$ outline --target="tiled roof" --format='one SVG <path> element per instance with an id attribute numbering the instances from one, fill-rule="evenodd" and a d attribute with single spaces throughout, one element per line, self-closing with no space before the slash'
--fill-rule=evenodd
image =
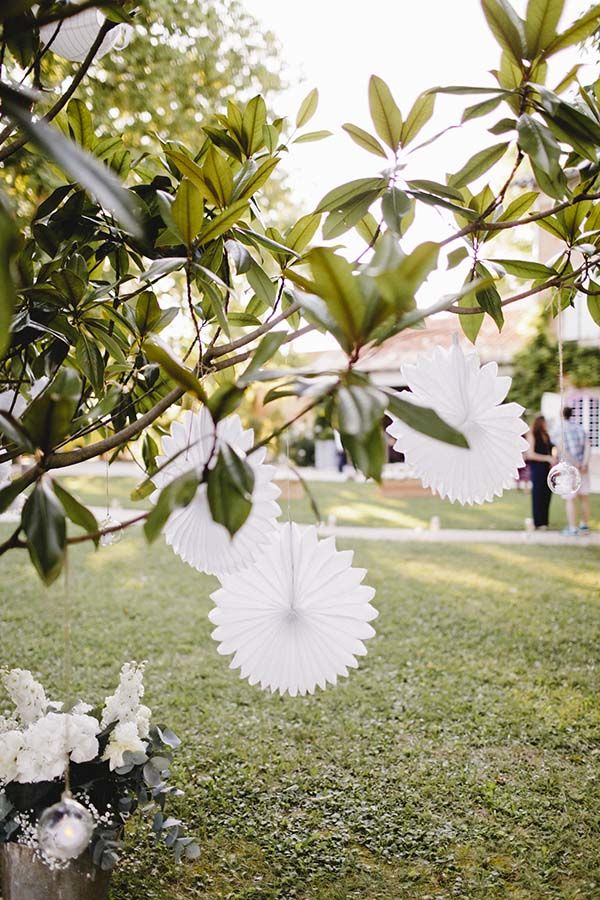
<path id="1" fill-rule="evenodd" d="M 387 372 L 398 370 L 402 363 L 411 362 L 420 354 L 431 352 L 435 346 L 450 347 L 455 335 L 464 347 L 474 346 L 464 337 L 456 315 L 440 314 L 429 319 L 425 328 L 406 330 L 392 337 L 378 347 L 366 348 L 362 353 L 356 368 L 376 372 Z M 475 346 L 482 362 L 495 361 L 504 366 L 509 365 L 513 357 L 527 342 L 533 333 L 531 323 L 523 313 L 506 309 L 504 326 L 501 334 L 489 316 L 485 317 Z M 320 369 L 339 368 L 345 358 L 341 351 L 331 350 L 313 355 L 312 365 Z"/>

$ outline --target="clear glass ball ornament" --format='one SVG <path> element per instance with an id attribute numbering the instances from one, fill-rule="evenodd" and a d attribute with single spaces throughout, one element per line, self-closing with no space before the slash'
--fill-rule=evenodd
<path id="1" fill-rule="evenodd" d="M 119 543 L 123 537 L 123 530 L 120 522 L 109 514 L 99 523 L 99 529 L 102 531 L 109 528 L 116 528 L 117 530 L 102 535 L 99 540 L 100 546 L 105 547 Z"/>
<path id="2" fill-rule="evenodd" d="M 576 495 L 581 485 L 581 475 L 578 469 L 566 461 L 562 460 L 550 469 L 547 480 L 550 490 L 564 499 L 570 499 Z"/>
<path id="3" fill-rule="evenodd" d="M 60 801 L 46 809 L 41 815 L 38 825 L 38 839 L 40 847 L 48 857 L 63 860 L 70 860 L 79 857 L 90 844 L 95 825 L 93 817 L 88 809 L 68 795 L 64 795 Z"/>

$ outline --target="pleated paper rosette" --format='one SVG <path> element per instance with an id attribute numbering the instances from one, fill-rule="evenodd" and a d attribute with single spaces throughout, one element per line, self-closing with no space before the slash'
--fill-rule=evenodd
<path id="1" fill-rule="evenodd" d="M 232 538 L 226 528 L 212 519 L 205 484 L 200 485 L 194 498 L 188 506 L 173 512 L 165 526 L 164 535 L 167 542 L 183 560 L 201 572 L 218 575 L 233 572 L 250 564 L 256 553 L 273 533 L 281 509 L 276 501 L 281 491 L 273 482 L 275 468 L 264 463 L 266 448 L 261 448 L 247 457 L 255 476 L 252 511 L 243 525 Z M 215 426 L 208 410 L 204 406 L 198 413 L 186 411 L 181 422 L 173 423 L 170 435 L 163 439 L 163 454 L 156 459 L 159 466 L 180 451 L 180 455 L 152 479 L 159 490 L 176 477 L 191 469 L 201 472 L 212 451 L 215 439 Z M 244 429 L 238 415 L 232 415 L 220 421 L 216 427 L 217 440 L 214 459 L 222 442 L 228 444 L 244 455 L 253 446 L 253 429 Z"/>
<path id="2" fill-rule="evenodd" d="M 395 439 L 394 448 L 404 454 L 406 461 L 423 484 L 442 497 L 465 504 L 481 503 L 492 500 L 513 484 L 519 470 L 523 465 L 523 453 L 528 447 L 523 435 L 528 428 L 521 417 L 525 409 L 516 403 L 503 403 L 511 384 L 511 377 L 498 375 L 498 366 L 494 361 L 481 366 L 476 351 L 465 352 L 457 343 L 448 348 L 436 347 L 432 355 L 419 357 L 415 365 L 402 365 L 402 373 L 413 394 L 403 396 L 416 404 L 433 408 L 441 418 L 464 434 L 470 448 L 457 447 L 424 435 L 394 417 L 387 430 Z"/>
<path id="3" fill-rule="evenodd" d="M 376 591 L 362 583 L 366 570 L 352 567 L 353 551 L 337 551 L 334 538 L 319 540 L 315 527 L 283 523 L 262 551 L 254 565 L 243 571 L 222 578 L 222 587 L 211 595 L 215 605 L 208 618 L 217 626 L 211 636 L 219 643 L 218 652 L 223 655 L 234 654 L 229 668 L 241 668 L 241 677 L 265 690 L 291 696 L 313 694 L 317 686 L 324 689 L 328 683 L 335 685 L 339 676 L 348 676 L 348 670 L 359 666 L 356 658 L 367 654 L 364 642 L 376 633 L 369 623 L 379 614 L 370 603 Z"/>
<path id="4" fill-rule="evenodd" d="M 105 16 L 98 10 L 94 8 L 84 10 L 59 22 L 53 22 L 40 27 L 40 39 L 43 45 L 49 45 L 49 49 L 58 56 L 73 62 L 83 62 L 87 56 L 98 36 L 101 28 L 105 21 Z M 94 57 L 97 61 L 115 48 L 122 49 L 129 43 L 133 32 L 132 26 L 121 22 L 111 29 L 104 38 Z"/>

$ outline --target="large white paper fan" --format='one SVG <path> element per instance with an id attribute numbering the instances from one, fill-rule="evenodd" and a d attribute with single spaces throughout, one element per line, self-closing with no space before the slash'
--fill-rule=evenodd
<path id="1" fill-rule="evenodd" d="M 405 455 L 406 460 L 422 483 L 444 498 L 464 504 L 481 503 L 492 500 L 513 483 L 523 462 L 523 452 L 528 447 L 523 435 L 528 427 L 521 417 L 525 409 L 516 403 L 503 403 L 511 384 L 511 377 L 498 375 L 497 363 L 493 362 L 480 366 L 478 355 L 473 351 L 466 353 L 456 344 L 447 349 L 436 347 L 432 355 L 419 357 L 415 365 L 402 365 L 402 373 L 412 393 L 409 399 L 416 404 L 433 408 L 441 418 L 464 434 L 469 444 L 469 449 L 454 446 L 427 436 L 394 418 L 387 430 L 396 440 L 394 447 Z"/>
<path id="2" fill-rule="evenodd" d="M 251 568 L 222 578 L 222 587 L 211 595 L 216 607 L 209 614 L 210 620 L 217 626 L 212 635 L 219 644 L 219 654 L 234 655 L 229 667 L 241 669 L 241 676 L 269 691 L 292 696 L 314 693 L 317 685 L 324 689 L 327 683 L 336 684 L 338 676 L 347 676 L 349 668 L 357 668 L 356 657 L 367 654 L 364 641 L 376 634 L 369 622 L 379 615 L 370 603 L 375 593 L 374 589 L 361 584 L 367 570 L 352 567 L 353 551 L 337 551 L 334 538 L 319 540 L 315 526 L 301 527 L 291 523 L 281 525 Z"/>
<path id="3" fill-rule="evenodd" d="M 219 575 L 235 571 L 249 564 L 260 546 L 266 542 L 276 527 L 276 521 L 281 511 L 276 499 L 281 492 L 273 482 L 275 467 L 264 463 L 266 449 L 262 448 L 246 457 L 255 475 L 252 510 L 243 526 L 231 537 L 226 528 L 212 519 L 205 484 L 200 485 L 194 498 L 188 506 L 173 512 L 164 528 L 164 536 L 177 555 L 199 571 Z M 156 458 L 159 466 L 180 451 L 180 455 L 153 478 L 156 488 L 161 488 L 176 477 L 191 469 L 201 473 L 212 452 L 215 441 L 215 426 L 208 410 L 204 406 L 198 414 L 187 410 L 181 422 L 173 423 L 170 435 L 163 439 L 163 455 Z M 244 455 L 253 445 L 253 429 L 244 429 L 238 415 L 232 415 L 220 421 L 216 428 L 215 462 L 219 446 L 225 442 Z"/>

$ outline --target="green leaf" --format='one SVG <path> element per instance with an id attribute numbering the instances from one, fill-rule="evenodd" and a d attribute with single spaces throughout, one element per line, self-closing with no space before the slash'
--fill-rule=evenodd
<path id="1" fill-rule="evenodd" d="M 369 81 L 369 105 L 372 119 L 377 134 L 392 151 L 396 152 L 400 144 L 402 133 L 402 117 L 399 109 L 386 82 L 374 74 Z"/>
<path id="2" fill-rule="evenodd" d="M 197 239 L 198 243 L 202 245 L 214 240 L 229 230 L 244 214 L 248 208 L 247 200 L 238 200 L 222 212 L 214 217 L 199 233 Z"/>
<path id="3" fill-rule="evenodd" d="M 75 347 L 75 357 L 78 366 L 83 375 L 86 377 L 92 386 L 96 395 L 100 395 L 103 390 L 104 374 L 104 362 L 96 343 L 83 333 L 80 334 Z"/>
<path id="4" fill-rule="evenodd" d="M 278 350 L 285 341 L 287 337 L 286 332 L 271 332 L 263 337 L 254 353 L 251 361 L 239 379 L 237 384 L 243 386 L 252 381 L 252 376 L 267 362 L 276 354 Z"/>
<path id="5" fill-rule="evenodd" d="M 471 343 L 475 344 L 478 335 L 485 317 L 483 311 L 480 315 L 475 313 L 459 315 L 458 318 L 462 331 Z M 475 297 L 464 297 L 459 299 L 458 306 L 464 308 L 471 308 L 480 306 Z"/>
<path id="6" fill-rule="evenodd" d="M 495 263 L 503 267 L 507 273 L 527 280 L 547 279 L 555 277 L 559 274 L 555 269 L 533 261 L 527 260 L 490 259 L 489 262 Z"/>
<path id="7" fill-rule="evenodd" d="M 502 99 L 501 97 L 493 97 L 470 106 L 465 109 L 461 118 L 461 124 L 471 120 L 485 115 L 494 110 L 500 103 Z"/>
<path id="8" fill-rule="evenodd" d="M 261 96 L 257 96 L 250 100 L 245 109 L 242 118 L 242 138 L 244 147 L 249 157 L 259 150 L 263 143 L 263 137 L 264 127 L 267 121 L 267 111 L 265 101 Z"/>
<path id="9" fill-rule="evenodd" d="M 345 123 L 342 127 L 356 144 L 362 148 L 376 155 L 387 159 L 387 155 L 385 150 L 376 138 L 363 129 L 350 123 Z"/>
<path id="10" fill-rule="evenodd" d="M 600 285 L 590 281 L 590 290 L 597 292 L 595 295 L 591 295 L 587 297 L 587 302 L 588 310 L 594 322 L 598 325 L 600 325 Z"/>
<path id="11" fill-rule="evenodd" d="M 364 178 L 355 180 L 344 184 L 327 193 L 322 199 L 318 205 L 316 211 L 317 213 L 327 211 L 341 210 L 346 205 L 369 195 L 373 195 L 374 200 L 386 190 L 388 184 L 388 180 L 380 177 L 378 178 Z"/>
<path id="12" fill-rule="evenodd" d="M 296 119 L 296 128 L 301 128 L 308 123 L 315 113 L 318 107 L 319 97 L 319 93 L 317 88 L 315 88 L 310 91 L 301 104 Z"/>
<path id="13" fill-rule="evenodd" d="M 162 311 L 157 299 L 155 295 L 150 291 L 144 291 L 137 298 L 135 310 L 135 319 L 137 328 L 140 335 L 144 336 L 148 333 L 153 331 L 160 320 Z"/>
<path id="14" fill-rule="evenodd" d="M 98 523 L 93 513 L 71 494 L 55 479 L 52 483 L 53 490 L 62 505 L 67 517 L 75 524 L 83 528 L 87 534 L 92 534 L 98 531 Z M 93 543 L 98 544 L 99 538 L 95 538 Z"/>
<path id="15" fill-rule="evenodd" d="M 208 407 L 214 422 L 216 423 L 236 410 L 244 396 L 244 389 L 233 382 L 226 382 L 213 391 L 210 396 L 208 402 Z"/>
<path id="16" fill-rule="evenodd" d="M 309 253 L 308 258 L 315 284 L 315 292 L 326 301 L 328 310 L 345 334 L 351 345 L 355 345 L 360 337 L 360 324 L 363 314 L 363 301 L 358 281 L 354 276 L 352 266 L 345 259 L 326 248 L 315 248 Z"/>
<path id="17" fill-rule="evenodd" d="M 202 226 L 204 209 L 204 204 L 201 192 L 189 179 L 184 178 L 178 188 L 175 199 L 171 207 L 171 215 L 174 223 L 178 229 L 187 247 L 192 246 L 195 238 Z"/>
<path id="18" fill-rule="evenodd" d="M 277 289 L 276 285 L 270 278 L 261 266 L 253 260 L 250 268 L 247 274 L 247 278 L 249 283 L 257 297 L 268 307 L 272 307 L 275 301 L 277 293 Z"/>
<path id="19" fill-rule="evenodd" d="M 359 435 L 341 434 L 342 445 L 356 468 L 364 474 L 366 478 L 371 478 L 380 482 L 383 465 L 386 461 L 386 455 L 387 448 L 381 423 L 378 423 L 369 433 Z"/>
<path id="20" fill-rule="evenodd" d="M 33 452 L 35 447 L 26 431 L 17 417 L 5 410 L 0 410 L 0 435 L 3 435 L 18 448 L 29 452 Z"/>
<path id="21" fill-rule="evenodd" d="M 454 446 L 468 448 L 469 445 L 464 435 L 441 419 L 433 409 L 422 407 L 405 400 L 397 393 L 388 392 L 388 410 L 396 417 L 415 430 L 435 439 Z"/>
<path id="22" fill-rule="evenodd" d="M 209 189 L 217 205 L 222 209 L 226 207 L 231 199 L 233 192 L 233 175 L 230 166 L 218 151 L 210 145 L 202 170 L 205 184 Z"/>
<path id="23" fill-rule="evenodd" d="M 204 403 L 208 402 L 206 394 L 198 378 L 175 357 L 165 345 L 157 343 L 153 340 L 147 340 L 144 345 L 144 350 L 149 361 L 156 363 L 175 381 L 188 392 L 193 394 Z"/>
<path id="24" fill-rule="evenodd" d="M 556 199 L 563 199 L 566 187 L 566 179 L 560 167 L 560 146 L 548 128 L 527 114 L 519 116 L 518 124 L 519 146 L 528 155 L 537 181 L 541 189 L 550 196 Z"/>
<path id="25" fill-rule="evenodd" d="M 42 479 L 25 502 L 22 515 L 22 525 L 27 537 L 28 550 L 31 560 L 43 581 L 48 585 L 55 581 L 62 569 L 65 557 L 66 543 L 66 523 L 63 508 L 49 486 L 46 479 Z"/>
<path id="26" fill-rule="evenodd" d="M 418 134 L 433 115 L 435 103 L 435 95 L 429 92 L 425 92 L 418 97 L 410 111 L 402 127 L 401 136 L 401 142 L 403 147 L 408 146 Z"/>
<path id="27" fill-rule="evenodd" d="M 520 195 L 512 201 L 498 219 L 499 222 L 517 220 L 521 218 L 528 209 L 532 206 L 539 196 L 539 193 L 535 191 L 529 191 Z"/>
<path id="28" fill-rule="evenodd" d="M 4 206 L 0 202 L 0 356 L 2 356 L 9 345 L 11 340 L 10 331 L 16 299 L 16 292 L 13 277 L 12 268 L 13 258 L 18 246 L 18 237 L 14 223 L 5 211 Z"/>
<path id="29" fill-rule="evenodd" d="M 265 159 L 247 178 L 238 181 L 232 195 L 233 200 L 243 200 L 248 199 L 261 187 L 267 182 L 276 167 L 281 160 L 277 157 Z"/>
<path id="30" fill-rule="evenodd" d="M 396 187 L 392 187 L 384 195 L 382 199 L 382 213 L 385 224 L 397 235 L 402 235 L 402 220 L 411 209 L 412 205 L 411 201 L 407 194 Z"/>
<path id="31" fill-rule="evenodd" d="M 497 325 L 499 331 L 501 331 L 504 323 L 504 317 L 501 298 L 499 293 L 494 284 L 487 284 L 476 292 L 477 305 L 481 307 L 483 311 L 488 313 Z M 491 273 L 482 265 L 479 262 L 476 267 L 476 273 L 479 277 L 487 279 L 491 278 Z"/>
<path id="32" fill-rule="evenodd" d="M 297 252 L 302 252 L 309 244 L 318 229 L 321 220 L 321 216 L 318 212 L 304 216 L 290 229 L 285 238 L 287 246 L 291 249 Z"/>
<path id="33" fill-rule="evenodd" d="M 556 37 L 558 23 L 564 8 L 564 0 L 529 0 L 525 20 L 525 33 L 529 58 L 534 59 L 540 51 L 546 49 Z"/>
<path id="34" fill-rule="evenodd" d="M 180 475 L 167 484 L 162 490 L 155 505 L 144 524 L 144 531 L 146 539 L 150 542 L 154 541 L 171 515 L 176 509 L 186 507 L 194 499 L 200 480 L 198 474 L 193 470 Z"/>
<path id="35" fill-rule="evenodd" d="M 367 384 L 349 384 L 341 386 L 337 392 L 335 400 L 339 429 L 340 433 L 353 436 L 369 434 L 376 425 L 380 425 L 386 406 L 386 398 L 383 392 Z"/>
<path id="36" fill-rule="evenodd" d="M 568 28 L 563 33 L 558 35 L 544 50 L 542 56 L 546 58 L 566 48 L 575 44 L 581 43 L 597 31 L 600 27 L 600 4 L 595 4 L 591 8 L 578 19 Z"/>
<path id="37" fill-rule="evenodd" d="M 450 188 L 461 188 L 471 183 L 489 170 L 505 153 L 509 145 L 507 141 L 492 146 L 474 154 L 462 168 L 448 179 Z"/>
<path id="38" fill-rule="evenodd" d="M 32 120 L 30 114 L 23 104 L 23 99 L 19 92 L 5 84 L 0 84 L 0 93 L 6 113 L 17 123 L 28 139 L 58 164 L 70 177 L 78 182 L 94 196 L 97 202 L 111 212 L 124 228 L 140 238 L 142 233 L 133 199 L 110 170 L 103 163 L 68 139 L 42 119 Z"/>
<path id="39" fill-rule="evenodd" d="M 483 11 L 489 26 L 500 45 L 512 56 L 516 63 L 520 65 L 522 60 L 526 55 L 524 24 L 513 8 L 507 0 L 482 0 Z"/>
<path id="40" fill-rule="evenodd" d="M 252 509 L 252 495 L 254 487 L 254 473 L 252 467 L 231 446 L 224 444 L 220 448 L 216 464 L 208 473 L 207 484 L 207 495 L 212 516 L 214 521 L 224 526 L 232 536 L 241 528 L 246 521 Z"/>
<path id="41" fill-rule="evenodd" d="M 166 157 L 174 163 L 182 174 L 192 182 L 200 192 L 204 199 L 214 203 L 215 199 L 212 192 L 206 183 L 202 168 L 196 163 L 182 152 L 170 149 L 165 151 Z"/>
<path id="42" fill-rule="evenodd" d="M 465 247 L 459 247 L 448 254 L 448 269 L 454 268 L 467 258 L 469 257 L 469 250 Z"/>
<path id="43" fill-rule="evenodd" d="M 74 140 L 83 147 L 89 150 L 93 149 L 95 142 L 95 136 L 93 127 L 91 114 L 83 100 L 75 98 L 70 101 L 67 107 L 67 116 L 71 132 Z"/>
<path id="44" fill-rule="evenodd" d="M 313 142 L 321 140 L 326 138 L 332 136 L 332 132 L 327 130 L 317 130 L 319 131 L 308 132 L 299 136 L 293 140 L 293 144 Z"/>
<path id="45" fill-rule="evenodd" d="M 50 385 L 32 401 L 22 417 L 23 426 L 36 445 L 45 451 L 49 451 L 70 432 L 80 399 L 82 382 L 78 374 L 72 367 L 62 367 Z"/>

